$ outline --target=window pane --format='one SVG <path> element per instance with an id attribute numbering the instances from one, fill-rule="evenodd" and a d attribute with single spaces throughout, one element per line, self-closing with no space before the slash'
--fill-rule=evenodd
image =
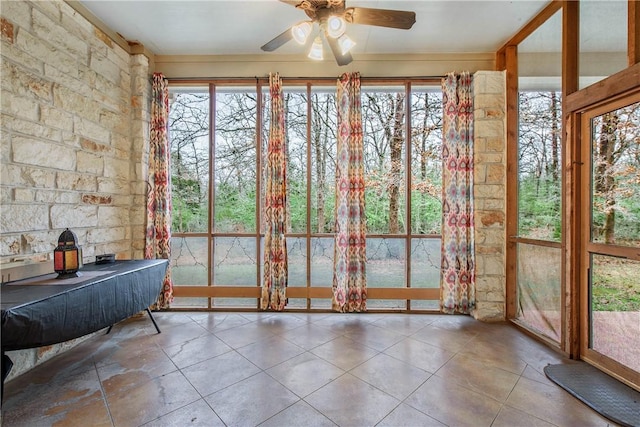
<path id="1" fill-rule="evenodd" d="M 362 92 L 362 116 L 364 151 L 367 231 L 373 234 L 389 233 L 394 234 L 405 232 L 405 156 L 405 109 L 405 92 L 403 87 L 371 89 L 364 88 Z"/>
<path id="2" fill-rule="evenodd" d="M 440 311 L 440 304 L 438 300 L 411 300 L 411 310 L 419 310 Z"/>
<path id="3" fill-rule="evenodd" d="M 549 91 L 545 92 L 519 92 L 519 138 L 518 147 L 519 151 L 518 164 L 518 235 L 522 237 L 558 241 L 561 237 L 561 171 L 562 167 L 561 154 L 561 100 L 560 92 Z"/>
<path id="4" fill-rule="evenodd" d="M 171 155 L 172 211 L 172 232 L 204 232 L 208 231 L 209 200 L 209 96 L 208 87 L 192 88 L 171 87 L 171 101 L 169 117 L 169 135 Z"/>
<path id="5" fill-rule="evenodd" d="M 311 299 L 311 307 L 312 309 L 321 310 L 330 310 L 332 307 L 331 303 L 331 299 L 318 299 L 315 298 Z"/>
<path id="6" fill-rule="evenodd" d="M 638 325 L 640 325 L 640 285 L 637 280 L 640 275 L 640 262 L 632 260 L 594 254 L 591 258 L 591 284 L 592 318 L 590 347 L 599 352 L 627 366 L 640 373 L 640 346 L 631 344 L 638 342 Z"/>
<path id="7" fill-rule="evenodd" d="M 256 152 L 256 140 L 257 96 L 255 88 L 237 88 L 233 90 L 225 90 L 219 88 L 216 92 L 215 135 L 215 168 L 214 172 L 215 188 L 215 232 L 254 232 L 256 225 L 256 173 L 257 169 Z"/>
<path id="8" fill-rule="evenodd" d="M 287 146 L 287 159 L 288 163 L 287 174 L 287 180 L 289 225 L 288 230 L 294 233 L 301 233 L 306 232 L 307 228 L 307 132 L 307 98 L 306 93 L 288 91 L 284 93 L 285 101 Z"/>
<path id="9" fill-rule="evenodd" d="M 561 91 L 562 61 L 562 8 L 536 29 L 524 40 L 517 47 L 518 88 L 522 91 Z"/>
<path id="10" fill-rule="evenodd" d="M 410 286 L 413 288 L 440 288 L 441 251 L 441 239 L 437 238 L 415 238 L 411 240 L 411 279 Z"/>
<path id="11" fill-rule="evenodd" d="M 335 225 L 335 216 L 334 212 L 335 200 L 335 186 L 336 118 L 337 118 L 335 89 L 320 88 L 313 91 L 312 96 L 311 139 L 310 143 L 312 160 L 311 169 L 311 233 L 328 233 L 333 232 Z"/>
<path id="12" fill-rule="evenodd" d="M 592 121 L 592 222 L 591 237 L 594 242 L 640 247 L 640 178 L 640 137 L 640 102 L 596 117 Z"/>
<path id="13" fill-rule="evenodd" d="M 287 237 L 287 244 L 288 270 L 288 286 L 297 287 L 306 287 L 306 268 L 307 264 L 306 243 L 306 238 L 299 238 Z"/>
<path id="14" fill-rule="evenodd" d="M 261 148 L 260 157 L 262 170 L 260 172 L 261 176 L 260 199 L 259 197 L 260 209 L 260 231 L 263 235 L 265 232 L 265 223 L 264 219 L 266 190 L 266 176 L 267 170 L 265 166 L 267 164 L 268 146 L 268 140 L 270 132 L 271 112 L 271 101 L 270 90 L 268 86 L 262 88 L 262 107 L 261 112 L 262 116 L 261 141 Z"/>
<path id="15" fill-rule="evenodd" d="M 332 287 L 333 279 L 334 237 L 327 237 L 325 238 L 311 238 L 311 286 L 328 287 Z"/>
<path id="16" fill-rule="evenodd" d="M 258 300 L 253 298 L 213 298 L 213 304 L 215 308 L 247 308 L 258 309 Z"/>
<path id="17" fill-rule="evenodd" d="M 367 287 L 395 287 L 402 288 L 406 287 L 405 272 L 406 261 L 405 248 L 405 240 L 394 238 L 367 238 L 367 263 L 366 267 Z"/>
<path id="18" fill-rule="evenodd" d="M 367 263 L 366 267 L 367 285 L 368 288 L 402 288 L 406 287 L 405 273 L 406 268 L 405 239 L 389 238 L 367 238 Z M 369 299 L 366 307 L 372 309 L 377 308 L 393 309 L 392 308 L 406 309 L 406 300 L 393 300 Z"/>
<path id="19" fill-rule="evenodd" d="M 440 234 L 442 218 L 442 157 L 441 153 L 442 145 L 442 91 L 438 88 L 430 87 L 412 88 L 411 111 L 412 141 L 411 164 L 412 187 L 411 192 L 411 233 L 416 234 Z"/>
<path id="20" fill-rule="evenodd" d="M 217 237 L 214 241 L 214 264 L 213 268 L 214 272 L 214 285 L 223 286 L 257 286 L 257 270 L 258 265 L 256 257 L 256 239 L 252 237 Z"/>
<path id="21" fill-rule="evenodd" d="M 439 289 L 440 285 L 441 243 L 441 238 L 415 238 L 411 240 L 411 279 L 410 286 L 413 288 L 426 288 Z M 411 300 L 411 310 L 439 310 L 439 300 Z"/>
<path id="22" fill-rule="evenodd" d="M 171 268 L 172 280 L 175 286 L 208 286 L 208 260 L 209 254 L 207 242 L 207 238 L 197 237 L 190 237 L 186 238 L 176 237 L 172 237 L 171 242 Z M 208 298 L 183 298 L 175 297 L 170 307 L 208 307 Z"/>
<path id="23" fill-rule="evenodd" d="M 558 342 L 560 341 L 561 321 L 561 249 L 527 244 L 517 244 L 517 311 L 516 318 L 531 328 Z"/>
<path id="24" fill-rule="evenodd" d="M 579 85 L 580 89 L 597 82 L 624 69 L 628 66 L 627 52 L 628 6 L 627 1 L 599 1 L 591 0 L 581 2 L 579 16 L 580 33 L 579 48 Z"/>
<path id="25" fill-rule="evenodd" d="M 519 130 L 518 149 L 518 205 L 517 220 L 519 237 L 544 240 L 559 241 L 561 237 L 561 172 L 562 168 L 561 145 L 562 41 L 562 10 L 559 10 L 518 45 L 518 70 L 519 102 L 518 110 Z"/>

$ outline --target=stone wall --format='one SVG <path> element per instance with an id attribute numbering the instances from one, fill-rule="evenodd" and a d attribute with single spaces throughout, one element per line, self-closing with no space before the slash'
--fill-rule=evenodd
<path id="1" fill-rule="evenodd" d="M 474 184 L 476 279 L 476 308 L 472 313 L 475 318 L 487 321 L 499 321 L 506 319 L 506 279 L 505 275 L 506 255 L 506 97 L 505 72 L 479 71 L 474 74 Z"/>
<path id="2" fill-rule="evenodd" d="M 142 258 L 144 245 L 146 158 L 148 151 L 148 134 L 150 87 L 148 59 L 142 55 L 131 55 L 61 0 L 47 1 L 2 1 L 0 11 L 2 43 L 1 48 L 1 101 L 0 252 L 0 261 L 6 267 L 11 260 L 48 262 L 52 271 L 52 252 L 60 234 L 67 226 L 74 231 L 82 248 L 84 262 L 91 262 L 97 254 L 114 253 L 121 259 Z M 52 346 L 11 356 L 23 361 L 15 370 L 57 352 L 63 346 Z"/>

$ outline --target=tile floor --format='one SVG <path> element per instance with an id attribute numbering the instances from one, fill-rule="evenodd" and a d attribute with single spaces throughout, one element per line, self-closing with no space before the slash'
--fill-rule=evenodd
<path id="1" fill-rule="evenodd" d="M 163 332 L 157 335 L 146 313 L 117 324 L 109 335 L 101 333 L 6 384 L 2 415 L 3 426 L 281 426 L 601 426 L 614 425 L 545 378 L 542 370 L 545 364 L 566 361 L 561 355 L 521 333 L 510 324 L 485 324 L 466 316 L 385 314 L 289 313 L 201 313 L 163 312 L 153 314 Z"/>

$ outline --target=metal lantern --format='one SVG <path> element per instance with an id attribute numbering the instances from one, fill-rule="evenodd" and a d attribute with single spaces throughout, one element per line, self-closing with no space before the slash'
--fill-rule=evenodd
<path id="1" fill-rule="evenodd" d="M 80 251 L 77 242 L 76 235 L 70 230 L 66 228 L 59 237 L 57 246 L 54 250 L 54 271 L 58 274 L 57 279 L 62 279 L 79 276 L 78 271 L 80 267 Z"/>

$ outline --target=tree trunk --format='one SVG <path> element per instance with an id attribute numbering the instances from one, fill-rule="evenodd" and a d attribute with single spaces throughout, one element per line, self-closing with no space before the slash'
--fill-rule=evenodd
<path id="1" fill-rule="evenodd" d="M 420 183 L 425 183 L 427 178 L 427 158 L 426 154 L 427 148 L 427 129 L 429 114 L 424 114 L 423 116 L 421 129 L 424 129 L 419 135 L 419 141 L 416 145 L 418 149 L 419 159 Z M 417 191 L 414 197 L 412 196 L 416 202 L 415 206 L 412 211 L 412 217 L 415 227 L 413 229 L 413 233 L 422 233 L 423 226 L 422 221 L 423 214 L 421 209 L 427 197 L 424 191 Z M 428 92 L 425 92 L 425 107 L 426 111 L 430 111 L 429 102 L 429 96 Z"/>
<path id="2" fill-rule="evenodd" d="M 289 104 L 290 94 L 286 94 L 284 102 L 284 108 L 285 128 L 283 138 L 284 147 L 285 165 L 285 169 L 288 169 L 289 166 L 289 135 L 287 131 L 286 126 L 287 118 L 289 114 L 289 110 L 288 106 Z M 285 223 L 285 233 L 291 233 L 291 206 L 290 189 L 286 181 L 286 203 L 285 210 L 286 208 Z M 288 170 L 285 173 L 288 178 Z"/>
<path id="3" fill-rule="evenodd" d="M 326 176 L 326 159 L 327 129 L 322 129 L 321 122 L 318 118 L 320 115 L 320 111 L 317 111 L 314 121 L 314 132 L 312 133 L 315 137 L 315 151 L 316 165 L 315 163 L 317 182 L 316 196 L 317 216 L 317 233 L 324 233 L 326 224 L 325 211 Z M 325 103 L 324 110 L 322 113 L 326 117 L 328 114 L 328 103 Z M 319 105 L 317 97 L 313 105 Z"/>
<path id="4" fill-rule="evenodd" d="M 552 91 L 551 94 L 551 111 L 552 119 L 551 124 L 552 128 L 551 143 L 552 160 L 551 167 L 551 175 L 554 183 L 558 181 L 558 174 L 559 152 L 559 140 L 558 113 L 559 105 L 557 97 L 556 92 Z"/>
<path id="5" fill-rule="evenodd" d="M 390 157 L 391 163 L 389 193 L 389 234 L 395 234 L 399 233 L 399 192 L 400 188 L 399 184 L 402 180 L 402 167 L 403 163 L 402 154 L 402 149 L 404 138 L 404 95 L 400 93 L 396 95 L 394 110 L 394 117 L 393 130 L 390 147 Z"/>
<path id="6" fill-rule="evenodd" d="M 604 207 L 605 221 L 601 232 L 606 244 L 615 244 L 615 192 L 616 186 L 613 174 L 613 166 L 615 162 L 614 154 L 616 130 L 619 119 L 614 113 L 607 113 L 602 116 L 603 120 L 601 128 L 600 137 L 598 141 L 598 150 L 597 155 L 594 160 L 596 164 L 594 180 L 596 194 L 600 196 L 604 199 Z"/>

